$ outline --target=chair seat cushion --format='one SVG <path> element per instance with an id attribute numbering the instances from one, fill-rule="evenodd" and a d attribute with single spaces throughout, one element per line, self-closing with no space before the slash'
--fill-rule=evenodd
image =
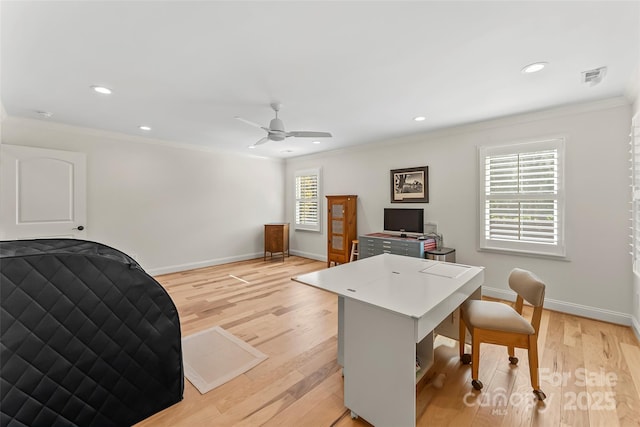
<path id="1" fill-rule="evenodd" d="M 531 324 L 511 307 L 505 304 L 500 302 L 476 300 L 468 300 L 463 307 L 463 317 L 465 322 L 471 330 L 471 327 L 531 335 L 535 334 L 535 330 Z"/>

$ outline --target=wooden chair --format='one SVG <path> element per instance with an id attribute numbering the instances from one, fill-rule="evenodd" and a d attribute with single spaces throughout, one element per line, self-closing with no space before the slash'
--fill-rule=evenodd
<path id="1" fill-rule="evenodd" d="M 517 268 L 511 271 L 508 279 L 510 288 L 517 293 L 515 309 L 508 305 L 500 302 L 476 300 L 469 300 L 461 306 L 459 338 L 460 357 L 463 364 L 472 364 L 472 385 L 477 390 L 482 389 L 483 385 L 478 379 L 480 343 L 487 343 L 507 346 L 510 364 L 517 365 L 518 359 L 515 355 L 514 348 L 524 348 L 528 350 L 530 376 L 534 394 L 541 401 L 547 397 L 540 388 L 539 382 L 537 341 L 545 293 L 545 284 L 532 273 L 522 269 Z M 532 318 L 530 322 L 522 316 L 523 302 L 526 301 L 534 307 Z M 472 339 L 472 351 L 471 355 L 464 353 L 465 345 L 466 327 L 470 331 Z"/>

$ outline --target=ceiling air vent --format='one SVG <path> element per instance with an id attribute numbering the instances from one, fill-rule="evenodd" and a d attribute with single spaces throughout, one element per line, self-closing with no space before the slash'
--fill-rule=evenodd
<path id="1" fill-rule="evenodd" d="M 582 72 L 582 82 L 591 86 L 593 86 L 601 82 L 604 77 L 606 73 L 607 68 L 605 67 L 598 68 Z"/>

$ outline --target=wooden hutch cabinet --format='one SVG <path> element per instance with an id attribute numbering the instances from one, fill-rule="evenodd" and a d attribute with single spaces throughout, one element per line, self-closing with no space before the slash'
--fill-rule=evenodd
<path id="1" fill-rule="evenodd" d="M 340 195 L 336 196 L 326 196 L 327 200 L 328 216 L 328 238 L 327 261 L 328 268 L 333 261 L 336 265 L 349 262 L 352 240 L 357 239 L 357 216 L 356 212 L 357 200 L 357 195 Z"/>
<path id="2" fill-rule="evenodd" d="M 265 224 L 264 235 L 264 259 L 266 262 L 266 256 L 267 252 L 270 252 L 272 258 L 274 253 L 282 253 L 283 260 L 284 262 L 285 252 L 288 257 L 289 255 L 289 223 L 273 223 L 269 224 Z"/>

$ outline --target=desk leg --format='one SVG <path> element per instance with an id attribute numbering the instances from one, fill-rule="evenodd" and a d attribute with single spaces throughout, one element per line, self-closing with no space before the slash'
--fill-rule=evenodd
<path id="1" fill-rule="evenodd" d="M 344 302 L 344 385 L 345 406 L 360 417 L 377 426 L 394 426 L 398 427 L 415 426 L 416 408 L 416 399 L 415 388 L 416 382 L 415 361 L 416 351 L 415 332 L 416 328 L 415 319 L 345 297 Z"/>
<path id="2" fill-rule="evenodd" d="M 338 296 L 338 345 L 337 343 L 338 348 L 337 361 L 340 366 L 344 367 L 344 299 L 346 299 L 342 296 Z"/>

